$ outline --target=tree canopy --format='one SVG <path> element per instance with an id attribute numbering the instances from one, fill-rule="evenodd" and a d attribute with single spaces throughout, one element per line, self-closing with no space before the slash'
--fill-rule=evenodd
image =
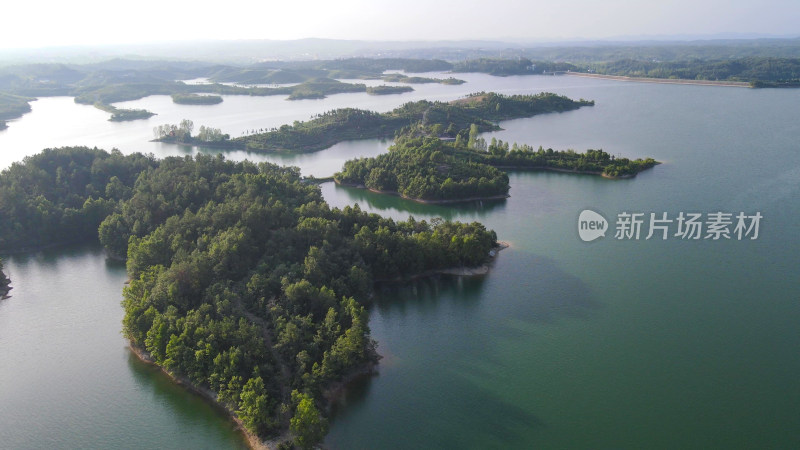
<path id="1" fill-rule="evenodd" d="M 94 234 L 109 252 L 125 258 L 131 282 L 123 291 L 123 332 L 133 345 L 148 353 L 159 366 L 217 394 L 217 400 L 240 418 L 247 429 L 264 438 L 292 428 L 301 447 L 312 445 L 326 433 L 322 393 L 328 385 L 377 359 L 364 305 L 376 280 L 394 279 L 456 266 L 476 266 L 486 261 L 497 236 L 479 223 L 396 221 L 352 207 L 332 210 L 323 200 L 318 186 L 302 182 L 298 168 L 229 161 L 220 156 L 171 157 L 161 160 L 82 147 L 45 150 L 0 174 L 0 200 L 4 242 L 22 246 L 45 239 L 54 244 Z M 71 224 L 71 233 L 56 233 L 63 224 Z M 101 201 L 102 208 L 83 206 Z"/>

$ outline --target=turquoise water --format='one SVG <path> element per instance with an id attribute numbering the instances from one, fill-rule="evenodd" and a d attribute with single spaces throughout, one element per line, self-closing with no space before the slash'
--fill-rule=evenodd
<path id="1" fill-rule="evenodd" d="M 800 216 L 800 91 L 625 83 L 564 77 L 491 77 L 467 74 L 468 83 L 460 86 L 427 86 L 414 93 L 385 97 L 339 95 L 320 101 L 287 102 L 281 99 L 239 98 L 193 112 L 156 96 L 130 103 L 160 113 L 149 121 L 114 124 L 104 114 L 66 99 L 41 99 L 32 111 L 0 134 L 4 166 L 45 146 L 80 144 L 167 155 L 199 151 L 148 142 L 152 125 L 186 117 L 235 135 L 250 127 L 272 126 L 351 102 L 383 111 L 415 98 L 451 99 L 473 91 L 536 92 L 543 90 L 597 100 L 593 108 L 502 123 L 505 130 L 485 136 L 557 148 L 603 148 L 610 153 L 655 158 L 665 163 L 628 181 L 540 172 L 512 172 L 510 199 L 455 206 L 426 205 L 327 183 L 320 187 L 332 206 L 352 204 L 389 216 L 482 221 L 513 246 L 501 252 L 488 276 L 469 279 L 443 278 L 399 286 L 381 286 L 370 311 L 372 332 L 384 357 L 377 376 L 358 381 L 338 406 L 326 444 L 335 448 L 798 448 L 800 444 L 800 352 L 800 284 L 796 219 Z M 14 448 L 131 447 L 234 448 L 243 444 L 224 416 L 131 357 L 119 332 L 124 268 L 108 263 L 97 248 L 81 248 L 8 258 L 7 267 L 16 290 L 0 306 L 0 446 Z M 577 216 L 586 207 L 602 213 L 612 222 L 620 212 L 759 212 L 764 216 L 757 241 L 614 240 L 612 235 L 588 244 L 577 239 Z M 363 141 L 284 161 L 318 176 L 335 171 L 339 160 L 384 152 L 387 142 Z M 60 117 L 48 134 L 32 132 Z"/>
<path id="2" fill-rule="evenodd" d="M 200 397 L 190 394 L 156 369 L 142 363 L 128 351 L 125 340 L 120 332 L 123 313 L 120 303 L 122 296 L 121 288 L 127 277 L 123 265 L 107 261 L 101 248 L 84 246 L 37 254 L 12 256 L 4 261 L 13 283 L 12 297 L 0 302 L 0 447 L 34 449 L 71 448 L 208 448 L 247 448 L 243 438 L 234 431 L 234 425 Z"/>
<path id="3" fill-rule="evenodd" d="M 372 211 L 401 217 L 410 209 L 417 218 L 443 215 L 461 220 L 481 220 L 513 245 L 501 253 L 492 272 L 482 280 L 425 282 L 399 293 L 385 293 L 373 308 L 371 328 L 387 359 L 378 376 L 363 382 L 339 410 L 328 443 L 341 448 L 495 447 L 517 448 L 797 448 L 800 443 L 800 380 L 800 331 L 797 219 L 800 215 L 800 130 L 797 125 L 798 92 L 690 87 L 618 83 L 593 92 L 597 108 L 510 122 L 496 137 L 562 147 L 604 147 L 610 152 L 654 157 L 666 163 L 629 181 L 551 173 L 512 173 L 510 198 L 499 205 L 475 205 L 455 211 L 328 184 L 322 187 L 328 202 L 338 206 L 356 202 Z M 620 212 L 717 212 L 760 212 L 763 216 L 758 240 L 711 241 L 651 240 L 619 241 L 609 237 L 587 244 L 577 238 L 577 216 L 586 207 L 602 212 L 611 220 Z"/>

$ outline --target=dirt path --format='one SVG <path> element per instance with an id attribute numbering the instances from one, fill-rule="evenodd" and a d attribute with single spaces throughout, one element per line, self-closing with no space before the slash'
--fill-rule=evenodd
<path id="1" fill-rule="evenodd" d="M 291 377 L 290 373 L 283 361 L 281 356 L 274 347 L 269 325 L 263 318 L 257 316 L 246 309 L 239 298 L 235 297 L 234 305 L 250 322 L 255 324 L 261 329 L 262 335 L 270 352 L 273 359 L 278 366 L 282 379 L 280 382 L 281 396 L 284 403 L 289 404 L 290 400 L 290 395 L 287 387 Z"/>

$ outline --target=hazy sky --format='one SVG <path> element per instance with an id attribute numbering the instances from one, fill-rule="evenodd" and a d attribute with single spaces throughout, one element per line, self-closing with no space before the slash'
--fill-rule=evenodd
<path id="1" fill-rule="evenodd" d="M 138 0 L 127 2 L 92 0 L 55 1 L 11 0 L 4 3 L 0 31 L 0 48 L 25 48 L 58 45 L 87 44 L 108 44 L 197 39 L 293 39 L 309 37 L 379 40 L 481 39 L 546 41 L 576 38 L 606 38 L 624 36 L 738 33 L 760 33 L 800 36 L 800 0 L 546 0 L 464 0 L 454 1 L 414 0 L 372 1 L 350 0 L 308 1 L 233 0 L 210 2 L 203 0 Z"/>

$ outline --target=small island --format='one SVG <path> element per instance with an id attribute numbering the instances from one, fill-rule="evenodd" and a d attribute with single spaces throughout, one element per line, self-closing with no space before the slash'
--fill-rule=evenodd
<path id="1" fill-rule="evenodd" d="M 156 114 L 144 109 L 123 109 L 117 108 L 109 104 L 105 104 L 101 102 L 97 102 L 93 105 L 99 109 L 108 112 L 112 114 L 108 121 L 116 122 L 129 121 L 142 119 L 146 119 L 155 115 Z"/>
<path id="2" fill-rule="evenodd" d="M 400 86 L 380 85 L 378 86 L 367 87 L 366 93 L 373 95 L 381 95 L 398 94 L 403 93 L 410 92 L 414 90 L 411 86 Z"/>
<path id="3" fill-rule="evenodd" d="M 212 105 L 222 103 L 223 99 L 221 96 L 215 95 L 201 95 L 189 93 L 190 94 L 172 94 L 173 103 L 185 105 Z"/>
<path id="4" fill-rule="evenodd" d="M 367 92 L 367 85 L 359 83 L 355 84 L 342 82 L 334 79 L 322 77 L 307 81 L 298 85 L 286 88 L 275 88 L 276 91 L 283 90 L 289 90 L 289 96 L 286 100 L 316 99 L 324 98 L 328 95 L 340 93 Z"/>
<path id="5" fill-rule="evenodd" d="M 412 84 L 418 84 L 437 83 L 447 85 L 459 85 L 465 83 L 466 81 L 452 77 L 449 77 L 444 79 L 424 77 L 414 76 L 409 76 L 401 74 L 389 74 L 382 77 L 382 80 L 388 82 L 396 82 Z"/>
<path id="6" fill-rule="evenodd" d="M 388 153 L 372 158 L 364 158 L 347 161 L 342 170 L 334 175 L 335 182 L 344 185 L 366 188 L 379 193 L 386 193 L 425 203 L 444 203 L 482 199 L 494 199 L 507 198 L 510 187 L 508 175 L 500 170 L 485 164 L 475 163 L 454 152 L 448 144 L 436 138 L 417 138 L 409 136 L 400 136 Z"/>
<path id="7" fill-rule="evenodd" d="M 657 164 L 652 158 L 632 160 L 625 158 L 617 158 L 601 150 L 589 150 L 581 154 L 571 150 L 557 151 L 514 144 L 510 149 L 508 143 L 494 139 L 488 144 L 478 136 L 478 127 L 474 125 L 458 133 L 455 139 L 429 136 L 430 130 L 418 125 L 397 138 L 389 153 L 372 158 L 364 158 L 347 161 L 342 170 L 334 175 L 334 181 L 338 184 L 368 189 L 375 192 L 396 195 L 412 200 L 425 203 L 446 203 L 507 198 L 510 189 L 508 175 L 502 170 L 545 170 L 602 176 L 608 178 L 628 178 Z"/>

